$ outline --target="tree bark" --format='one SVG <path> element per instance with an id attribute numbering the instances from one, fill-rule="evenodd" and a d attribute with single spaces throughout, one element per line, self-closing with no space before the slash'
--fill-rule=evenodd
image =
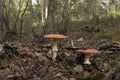
<path id="1" fill-rule="evenodd" d="M 0 0 L 0 32 L 4 31 L 3 30 L 3 4 L 2 0 Z"/>
<path id="2" fill-rule="evenodd" d="M 66 33 L 68 29 L 67 24 L 68 26 L 69 20 L 69 9 L 71 1 L 72 0 L 65 0 L 65 1 L 62 14 L 62 22 L 63 26 L 60 32 L 62 34 L 66 34 Z"/>
<path id="3" fill-rule="evenodd" d="M 10 32 L 10 24 L 11 14 L 13 6 L 13 0 L 9 0 L 8 3 L 8 9 L 7 6 L 5 3 L 7 2 L 4 0 L 3 0 L 3 4 L 4 12 L 4 22 L 7 32 Z"/>
<path id="4" fill-rule="evenodd" d="M 20 28 L 20 42 L 22 38 L 22 36 L 23 25 L 24 19 L 24 15 L 26 11 L 30 0 L 28 0 L 26 4 L 26 6 L 22 14 L 21 13 L 20 25 L 21 25 Z"/>
<path id="5" fill-rule="evenodd" d="M 12 20 L 12 14 L 11 14 L 13 9 L 14 3 L 14 1 L 12 0 L 7 0 L 9 1 L 4 0 L 0 0 L 1 1 L 4 1 L 2 3 L 3 5 L 3 26 L 5 27 L 5 31 L 4 32 L 6 33 L 3 33 L 3 38 L 5 38 L 6 36 L 7 40 L 13 37 L 11 36 L 15 34 L 16 36 L 16 33 L 15 33 L 11 31 L 12 24 L 13 20 L 12 22 L 13 18 Z M 1 3 L 1 2 L 0 2 L 0 3 Z"/>
<path id="6" fill-rule="evenodd" d="M 17 17 L 15 21 L 15 22 L 13 30 L 16 31 L 16 27 L 17 23 L 19 20 L 19 16 L 21 12 L 22 2 L 23 4 L 22 0 L 20 0 L 19 3 L 19 8 L 17 14 L 17 16 L 15 17 Z"/>
<path id="7" fill-rule="evenodd" d="M 45 25 L 43 26 L 41 35 L 43 35 L 47 33 L 49 29 L 50 32 L 53 28 L 52 28 L 54 24 L 54 15 L 55 17 L 54 12 L 54 6 L 52 6 L 56 4 L 54 4 L 54 0 L 47 0 L 45 10 Z"/>
<path id="8" fill-rule="evenodd" d="M 12 18 L 12 13 L 11 15 L 12 12 L 14 3 L 13 0 L 9 0 L 8 8 L 9 6 L 8 10 L 8 14 L 7 12 L 8 16 L 7 15 L 8 19 L 7 17 L 8 22 L 8 26 L 9 30 L 11 30 L 11 26 Z"/>

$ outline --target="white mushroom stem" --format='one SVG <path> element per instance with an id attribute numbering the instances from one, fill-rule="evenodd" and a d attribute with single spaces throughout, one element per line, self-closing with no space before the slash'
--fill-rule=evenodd
<path id="1" fill-rule="evenodd" d="M 53 53 L 53 61 L 56 61 L 57 53 L 55 50 Z"/>
<path id="2" fill-rule="evenodd" d="M 58 40 L 55 39 L 52 44 L 52 51 L 58 51 L 57 45 L 58 41 Z"/>
<path id="3" fill-rule="evenodd" d="M 56 39 L 54 39 L 54 42 L 52 44 L 52 48 L 53 56 L 53 60 L 55 60 L 57 56 L 58 49 L 57 46 L 58 40 Z"/>
<path id="4" fill-rule="evenodd" d="M 89 58 L 90 58 L 90 54 L 85 54 L 84 63 L 85 64 L 91 64 Z"/>

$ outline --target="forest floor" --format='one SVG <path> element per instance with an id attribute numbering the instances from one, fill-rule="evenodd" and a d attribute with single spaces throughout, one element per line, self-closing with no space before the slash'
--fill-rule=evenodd
<path id="1" fill-rule="evenodd" d="M 51 49 L 50 41 L 47 41 L 43 43 L 39 42 L 39 39 L 36 39 L 33 35 L 29 35 L 29 33 L 25 33 L 24 37 L 20 43 L 18 40 L 6 42 L 4 42 L 3 46 L 3 50 L 0 55 L 0 80 L 120 80 L 120 29 L 120 23 L 118 22 L 108 22 L 110 23 L 96 25 L 95 27 L 91 27 L 91 25 L 83 25 L 82 27 L 78 28 L 79 27 L 72 28 L 69 30 L 67 39 L 61 40 L 57 47 L 59 48 L 58 55 L 55 62 L 53 61 L 49 50 Z M 98 49 L 100 53 L 96 55 L 90 57 L 91 64 L 83 64 L 84 56 L 84 55 L 79 54 L 75 51 L 78 49 L 90 49 L 88 48 L 93 48 Z"/>

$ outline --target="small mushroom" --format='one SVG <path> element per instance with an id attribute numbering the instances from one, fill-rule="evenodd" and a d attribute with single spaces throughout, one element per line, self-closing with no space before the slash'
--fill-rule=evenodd
<path id="1" fill-rule="evenodd" d="M 95 49 L 87 49 L 85 50 L 77 50 L 78 54 L 79 53 L 85 54 L 84 63 L 85 64 L 91 64 L 90 60 L 89 59 L 91 55 L 94 55 L 99 53 L 99 51 Z"/>
<path id="2" fill-rule="evenodd" d="M 53 57 L 52 55 L 53 59 L 54 60 L 55 60 L 57 55 L 58 50 L 57 45 L 57 44 L 60 39 L 62 39 L 66 38 L 66 36 L 59 34 L 47 34 L 49 35 L 45 35 L 44 38 L 54 39 L 53 40 L 52 45 L 52 49 Z"/>

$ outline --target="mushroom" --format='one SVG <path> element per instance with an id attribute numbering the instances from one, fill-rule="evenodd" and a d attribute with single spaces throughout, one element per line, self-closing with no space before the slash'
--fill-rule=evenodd
<path id="1" fill-rule="evenodd" d="M 54 60 L 55 60 L 57 55 L 58 50 L 57 45 L 57 44 L 60 39 L 62 39 L 66 38 L 66 36 L 59 34 L 47 34 L 49 35 L 45 35 L 44 38 L 54 39 L 53 40 L 52 45 L 52 49 L 53 57 L 52 55 L 53 59 Z"/>
<path id="2" fill-rule="evenodd" d="M 94 55 L 99 53 L 99 51 L 95 49 L 87 49 L 85 50 L 77 50 L 78 54 L 79 53 L 85 54 L 84 63 L 85 64 L 91 64 L 90 60 L 89 59 L 91 55 Z"/>

